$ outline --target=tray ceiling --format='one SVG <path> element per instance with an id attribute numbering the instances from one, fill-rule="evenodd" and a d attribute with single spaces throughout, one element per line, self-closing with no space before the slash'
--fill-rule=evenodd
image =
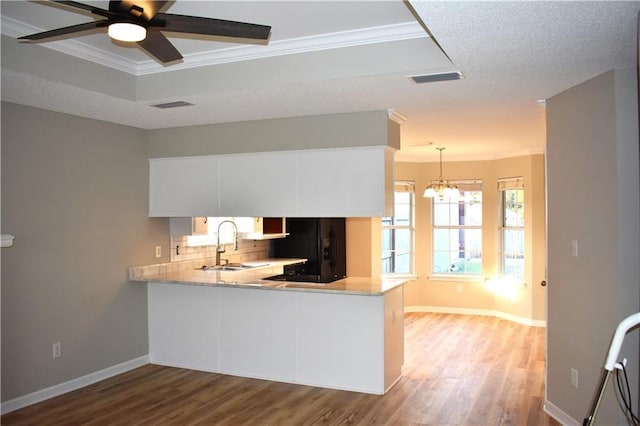
<path id="1" fill-rule="evenodd" d="M 637 20 L 640 2 L 528 2 L 464 2 L 400 1 L 200 1 L 172 1 L 163 12 L 210 17 L 272 25 L 272 33 L 268 44 L 229 43 L 213 38 L 199 39 L 166 33 L 186 59 L 172 66 L 161 66 L 140 49 L 115 44 L 103 33 L 92 33 L 75 38 L 35 44 L 19 43 L 14 38 L 30 33 L 90 21 L 93 15 L 70 11 L 66 7 L 38 2 L 1 2 L 2 26 L 2 100 L 149 129 L 305 115 L 392 109 L 408 117 L 402 128 L 402 149 L 397 158 L 404 161 L 437 161 L 435 146 L 447 146 L 447 161 L 498 158 L 544 151 L 544 99 L 607 70 L 636 65 Z M 416 84 L 408 76 L 459 71 L 465 76 L 461 80 Z M 194 106 L 161 111 L 149 105 L 183 100 Z M 105 9 L 108 2 L 91 2 Z"/>

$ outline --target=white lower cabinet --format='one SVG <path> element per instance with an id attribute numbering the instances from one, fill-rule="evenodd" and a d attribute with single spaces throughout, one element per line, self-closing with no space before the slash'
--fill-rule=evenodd
<path id="1" fill-rule="evenodd" d="M 401 376 L 404 363 L 404 287 L 400 287 L 385 293 L 384 300 L 384 377 L 385 389 L 389 389 Z"/>
<path id="2" fill-rule="evenodd" d="M 149 349 L 151 363 L 211 372 L 217 371 L 218 357 L 219 325 L 219 316 L 215 314 L 219 300 L 218 288 L 199 286 L 187 286 L 163 284 L 155 284 L 148 287 Z"/>
<path id="3" fill-rule="evenodd" d="M 383 297 L 370 297 L 314 293 L 300 293 L 298 298 L 299 308 L 297 343 L 298 363 L 298 378 L 300 382 L 316 386 L 335 388 L 374 393 L 384 393 L 384 328 L 382 322 Z"/>
<path id="4" fill-rule="evenodd" d="M 148 283 L 149 320 L 149 350 L 152 363 L 255 378 L 377 394 L 383 394 L 400 378 L 404 351 L 403 328 L 403 290 L 402 286 L 376 296 L 295 291 Z"/>
<path id="5" fill-rule="evenodd" d="M 290 382 L 295 380 L 295 373 L 291 367 L 296 364 L 295 353 L 295 319 L 296 311 L 295 294 L 273 291 L 256 291 L 249 289 L 218 288 L 219 299 L 225 301 L 219 305 L 219 371 L 222 373 Z"/>

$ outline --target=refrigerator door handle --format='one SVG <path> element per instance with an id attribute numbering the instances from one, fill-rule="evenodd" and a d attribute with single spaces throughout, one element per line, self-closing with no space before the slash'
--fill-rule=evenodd
<path id="1" fill-rule="evenodd" d="M 330 252 L 331 250 L 330 264 L 332 273 L 334 273 L 337 262 L 338 253 L 336 252 L 338 251 L 337 236 L 333 227 L 332 227 L 330 231 L 330 239 L 331 243 Z"/>

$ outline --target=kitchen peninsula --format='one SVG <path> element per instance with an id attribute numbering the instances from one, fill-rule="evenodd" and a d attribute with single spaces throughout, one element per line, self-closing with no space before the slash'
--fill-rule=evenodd
<path id="1" fill-rule="evenodd" d="M 158 270 L 144 273 L 140 268 L 130 268 L 130 280 L 148 283 L 149 351 L 151 363 L 247 377 L 378 394 L 384 394 L 400 377 L 404 359 L 403 292 L 404 280 L 350 277 L 329 284 L 271 281 L 264 279 L 275 273 L 281 273 L 286 260 L 268 259 L 258 266 L 239 271 L 197 270 L 193 268 L 162 272 Z"/>

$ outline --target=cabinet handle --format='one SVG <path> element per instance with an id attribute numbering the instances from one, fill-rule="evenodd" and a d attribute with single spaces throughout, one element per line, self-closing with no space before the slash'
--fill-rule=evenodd
<path id="1" fill-rule="evenodd" d="M 546 280 L 542 280 L 540 283 L 541 286 L 544 287 L 548 284 L 547 283 Z"/>

